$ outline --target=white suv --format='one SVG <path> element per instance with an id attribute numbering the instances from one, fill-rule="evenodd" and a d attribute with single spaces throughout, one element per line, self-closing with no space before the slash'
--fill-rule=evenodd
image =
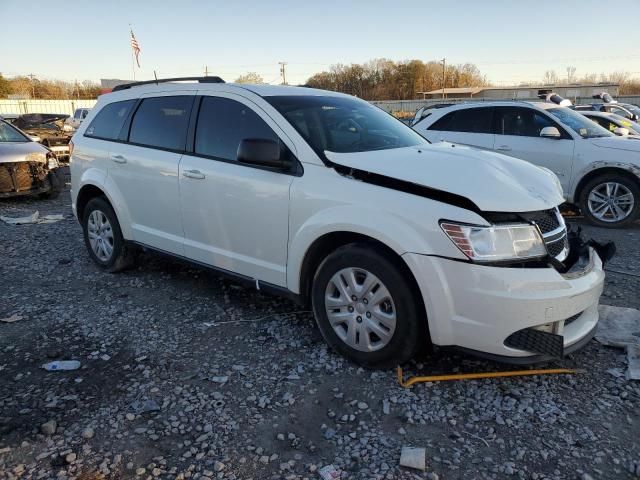
<path id="1" fill-rule="evenodd" d="M 226 84 L 214 76 L 191 83 L 128 84 L 102 97 L 74 136 L 71 168 L 73 209 L 83 227 L 86 245 L 93 262 L 110 273 L 130 266 L 137 246 L 160 251 L 232 276 L 260 290 L 278 293 L 311 305 L 321 333 L 333 348 L 360 364 L 379 367 L 395 365 L 408 359 L 423 345 L 453 346 L 505 360 L 530 362 L 562 355 L 585 344 L 595 331 L 604 276 L 601 260 L 592 247 L 577 246 L 569 252 L 567 231 L 556 206 L 563 201 L 560 186 L 552 172 L 509 157 L 448 144 L 432 145 L 404 124 L 364 101 L 337 93 L 304 88 Z"/>
<path id="2" fill-rule="evenodd" d="M 432 142 L 444 141 L 457 143 L 495 151 L 528 161 L 551 170 L 559 177 L 567 202 L 577 205 L 585 217 L 593 224 L 605 227 L 624 227 L 640 218 L 640 140 L 630 137 L 618 137 L 570 108 L 560 106 L 554 103 L 509 101 L 505 102 L 471 102 L 422 112 L 420 120 L 411 127 Z"/>

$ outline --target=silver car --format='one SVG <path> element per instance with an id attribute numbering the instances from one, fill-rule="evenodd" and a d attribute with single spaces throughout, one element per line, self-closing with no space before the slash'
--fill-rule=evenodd
<path id="1" fill-rule="evenodd" d="M 59 171 L 59 164 L 54 154 L 48 149 L 42 145 L 33 141 L 24 133 L 4 120 L 0 120 L 0 198 L 4 198 L 25 195 L 40 195 L 52 198 L 59 194 L 64 183 Z"/>

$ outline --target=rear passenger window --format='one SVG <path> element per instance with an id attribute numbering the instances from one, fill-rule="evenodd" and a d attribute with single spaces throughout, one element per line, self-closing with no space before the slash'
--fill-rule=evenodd
<path id="1" fill-rule="evenodd" d="M 493 112 L 493 108 L 487 107 L 481 108 L 469 108 L 452 112 L 446 115 L 441 119 L 434 123 L 429 129 L 455 132 L 478 133 L 486 134 L 491 133 L 491 129 Z"/>
<path id="2" fill-rule="evenodd" d="M 237 101 L 220 97 L 204 97 L 200 108 L 195 139 L 195 153 L 216 158 L 233 161 L 237 160 L 237 150 L 242 139 L 268 139 L 280 141 L 275 133 L 252 109 Z"/>
<path id="3" fill-rule="evenodd" d="M 181 151 L 185 149 L 186 139 L 190 113 L 193 100 L 193 96 L 168 96 L 164 97 L 147 98 L 142 101 L 132 120 L 129 138 L 129 142 L 141 145 L 165 149 Z"/>
<path id="4" fill-rule="evenodd" d="M 130 111 L 137 100 L 125 100 L 127 101 L 115 102 L 107 105 L 100 110 L 85 132 L 85 136 L 98 138 L 102 139 L 113 140 L 117 139 L 124 123 Z"/>

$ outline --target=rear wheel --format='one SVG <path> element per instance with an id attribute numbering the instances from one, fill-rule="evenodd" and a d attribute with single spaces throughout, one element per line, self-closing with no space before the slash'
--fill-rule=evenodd
<path id="1" fill-rule="evenodd" d="M 602 227 L 615 228 L 624 227 L 632 223 L 640 217 L 640 188 L 637 182 L 627 176 L 614 173 L 610 173 L 594 178 L 587 183 L 582 191 L 580 202 L 580 208 L 584 216 L 592 223 Z"/>
<path id="2" fill-rule="evenodd" d="M 416 298 L 417 293 L 413 285 L 401 270 L 373 248 L 362 245 L 352 244 L 341 247 L 327 257 L 318 268 L 313 281 L 312 292 L 313 311 L 319 328 L 325 340 L 331 347 L 344 356 L 363 366 L 382 368 L 394 366 L 403 363 L 412 357 L 426 340 L 426 322 L 421 302 Z"/>
<path id="3" fill-rule="evenodd" d="M 109 272 L 118 272 L 131 266 L 134 262 L 134 253 L 126 245 L 115 213 L 107 200 L 102 197 L 97 197 L 90 200 L 85 207 L 83 217 L 83 227 L 85 244 L 93 261 L 101 268 Z"/>

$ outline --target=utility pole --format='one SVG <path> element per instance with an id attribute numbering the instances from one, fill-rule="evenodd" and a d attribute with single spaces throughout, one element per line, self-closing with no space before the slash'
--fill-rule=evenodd
<path id="1" fill-rule="evenodd" d="M 280 67 L 280 71 L 282 78 L 282 85 L 286 85 L 287 84 L 286 79 L 285 67 L 287 64 L 287 62 L 279 62 Z"/>
<path id="2" fill-rule="evenodd" d="M 27 77 L 29 77 L 31 81 L 32 93 L 32 98 L 36 99 L 35 98 L 35 90 L 34 81 L 35 75 L 31 73 L 32 74 L 27 75 Z"/>
<path id="3" fill-rule="evenodd" d="M 446 58 L 443 58 L 442 61 L 442 97 L 444 100 L 445 96 L 445 89 L 446 71 L 445 69 L 446 65 Z"/>
<path id="4" fill-rule="evenodd" d="M 208 77 L 208 72 L 209 74 L 208 67 L 209 66 L 205 66 L 204 75 L 206 77 Z"/>

